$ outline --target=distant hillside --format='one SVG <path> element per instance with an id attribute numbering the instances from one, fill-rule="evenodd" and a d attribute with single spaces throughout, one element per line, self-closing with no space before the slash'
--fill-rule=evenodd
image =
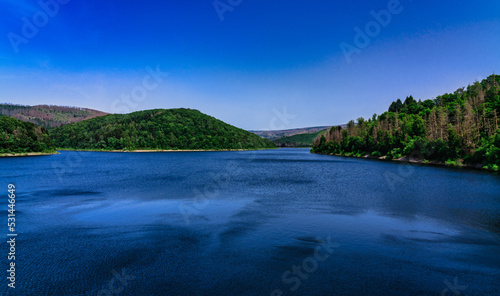
<path id="1" fill-rule="evenodd" d="M 258 136 L 273 140 L 284 137 L 291 136 L 298 134 L 309 133 L 316 133 L 316 132 L 330 128 L 330 126 L 321 126 L 317 127 L 311 127 L 301 128 L 282 130 L 259 131 L 249 131 L 251 132 L 258 135 Z"/>
<path id="2" fill-rule="evenodd" d="M 312 147 L 313 145 L 313 140 L 320 135 L 322 135 L 326 133 L 326 129 L 313 133 L 307 133 L 297 134 L 280 138 L 273 140 L 274 143 L 279 147 Z"/>
<path id="3" fill-rule="evenodd" d="M 230 125 L 196 110 L 186 109 L 156 109 L 136 112 L 128 114 L 113 114 L 94 118 L 76 123 L 65 125 L 51 130 L 51 134 L 57 147 L 70 149 L 137 150 L 143 149 L 150 150 L 160 149 L 164 150 L 175 149 L 217 150 L 275 148 L 275 144 L 254 134 Z"/>
<path id="4" fill-rule="evenodd" d="M 1 115 L 0 118 L 0 154 L 9 153 L 50 152 L 55 152 L 54 146 L 47 130 L 32 123 L 21 121 L 15 118 Z"/>
<path id="5" fill-rule="evenodd" d="M 84 108 L 60 106 L 42 105 L 30 106 L 11 104 L 0 104 L 0 113 L 4 115 L 10 116 L 26 122 L 31 122 L 47 128 L 54 128 L 66 124 L 73 123 L 99 116 L 107 115 L 108 113 L 103 112 L 91 109 Z"/>

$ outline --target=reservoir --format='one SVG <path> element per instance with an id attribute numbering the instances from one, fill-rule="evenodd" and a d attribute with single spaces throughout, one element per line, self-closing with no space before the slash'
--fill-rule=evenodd
<path id="1" fill-rule="evenodd" d="M 7 232 L 7 186 L 11 183 L 16 185 L 16 290 L 7 287 L 6 271 L 0 293 L 4 295 L 392 295 L 500 295 L 500 178 L 499 173 L 310 154 L 308 149 L 277 149 L 255 151 L 221 152 L 121 153 L 62 151 L 60 155 L 0 159 L 0 184 L 3 188 L 4 236 Z M 8 246 L 5 242 L 1 262 L 3 271 L 8 269 Z"/>

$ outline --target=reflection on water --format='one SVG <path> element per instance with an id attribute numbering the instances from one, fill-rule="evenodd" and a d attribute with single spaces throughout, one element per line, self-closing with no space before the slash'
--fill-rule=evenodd
<path id="1" fill-rule="evenodd" d="M 401 175 L 402 164 L 315 155 L 304 149 L 281 149 L 274 151 L 201 153 L 85 153 L 65 152 L 50 157 L 0 159 L 9 172 L 2 170 L 0 176 L 4 184 L 14 181 L 18 190 L 19 260 L 19 295 L 96 295 L 113 277 L 112 271 L 125 269 L 136 279 L 128 283 L 121 295 L 271 295 L 272 291 L 286 295 L 440 295 L 456 277 L 465 288 L 464 295 L 497 295 L 500 270 L 500 179 L 498 175 L 484 172 L 413 166 L 411 175 L 401 177 L 396 184 L 388 184 L 387 175 Z M 60 164 L 67 164 L 64 172 L 53 170 Z"/>

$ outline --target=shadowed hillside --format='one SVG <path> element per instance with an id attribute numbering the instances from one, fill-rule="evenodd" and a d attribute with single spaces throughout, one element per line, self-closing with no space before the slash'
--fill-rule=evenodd
<path id="1" fill-rule="evenodd" d="M 297 134 L 280 138 L 273 140 L 274 143 L 279 147 L 291 147 L 295 148 L 302 147 L 311 147 L 313 146 L 313 142 L 314 140 L 317 136 L 325 134 L 326 130 L 327 129 L 312 133 L 305 133 Z"/>
<path id="2" fill-rule="evenodd" d="M 47 130 L 32 123 L 24 122 L 12 117 L 0 115 L 0 154 L 13 153 L 48 152 L 46 153 L 55 152 L 54 146 Z"/>
<path id="3" fill-rule="evenodd" d="M 313 127 L 299 128 L 283 130 L 261 130 L 263 131 L 251 130 L 250 132 L 254 133 L 261 137 L 273 140 L 284 137 L 292 136 L 298 134 L 311 133 L 315 133 L 331 127 L 329 126 L 321 126 L 317 127 Z"/>

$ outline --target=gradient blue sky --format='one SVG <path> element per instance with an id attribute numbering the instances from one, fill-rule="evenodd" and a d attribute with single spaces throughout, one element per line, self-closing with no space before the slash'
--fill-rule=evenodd
<path id="1" fill-rule="evenodd" d="M 23 16 L 30 20 L 41 10 L 38 1 L 2 0 L 0 4 L 0 101 L 22 104 L 49 104 L 79 106 L 114 112 L 118 102 L 123 105 L 122 95 L 130 94 L 133 88 L 141 85 L 148 74 L 147 67 L 158 68 L 169 74 L 156 88 L 148 91 L 145 99 L 120 109 L 131 111 L 158 108 L 192 107 L 244 129 L 268 129 L 341 124 L 361 116 L 368 117 L 386 110 L 391 101 L 411 94 L 416 98 L 427 99 L 456 89 L 500 71 L 500 2 L 496 0 L 476 2 L 470 1 L 453 1 L 401 0 L 402 13 L 392 16 L 391 22 L 372 38 L 370 44 L 347 62 L 340 47 L 342 41 L 354 45 L 355 27 L 363 28 L 374 18 L 369 12 L 387 9 L 389 1 L 282 1 L 244 0 L 220 19 L 211 0 L 117 1 L 70 0 L 41 28 L 35 36 L 20 44 L 16 53 L 9 39 L 12 34 L 22 36 Z M 285 110 L 294 117 L 284 121 L 276 119 L 276 112 Z"/>

